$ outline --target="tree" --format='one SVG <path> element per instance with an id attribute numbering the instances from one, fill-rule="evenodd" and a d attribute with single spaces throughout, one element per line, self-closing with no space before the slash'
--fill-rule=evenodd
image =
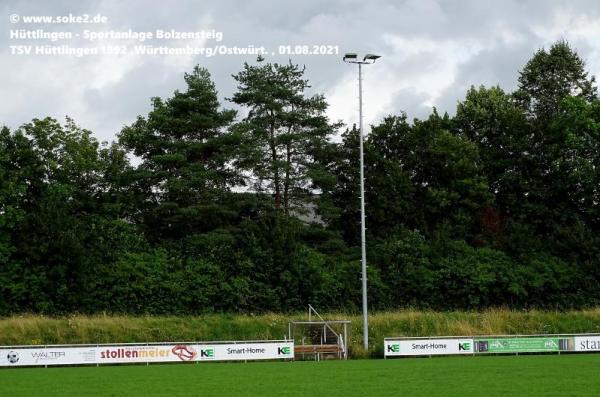
<path id="1" fill-rule="evenodd" d="M 585 63 L 566 41 L 558 41 L 550 47 L 548 51 L 542 48 L 536 52 L 532 59 L 528 62 L 520 73 L 518 89 L 514 95 L 519 104 L 529 116 L 541 121 L 548 121 L 559 113 L 561 100 L 568 96 L 575 96 L 590 101 L 597 97 L 597 87 L 594 86 L 595 76 L 588 78 L 588 74 L 585 70 Z"/>
<path id="2" fill-rule="evenodd" d="M 27 189 L 26 181 L 21 171 L 23 164 L 22 157 L 32 157 L 32 149 L 29 141 L 21 134 L 13 134 L 6 126 L 0 130 L 0 281 L 5 287 L 0 286 L 0 313 L 4 313 L 10 310 L 11 295 L 21 289 L 23 285 L 15 286 L 12 281 L 14 277 L 11 258 L 17 249 L 14 233 L 26 214 L 21 207 L 21 198 Z"/>
<path id="3" fill-rule="evenodd" d="M 547 154 L 554 160 L 548 174 L 547 183 L 553 182 L 554 192 L 560 194 L 568 200 L 573 211 L 587 221 L 596 231 L 600 230 L 600 99 L 589 103 L 578 97 L 568 97 L 561 104 L 561 117 L 557 118 L 548 130 L 548 144 L 546 150 Z"/>
<path id="4" fill-rule="evenodd" d="M 589 234 L 586 230 L 593 205 L 593 187 L 594 172 L 596 138 L 593 105 L 597 97 L 597 89 L 594 76 L 588 77 L 584 62 L 566 42 L 561 41 L 554 44 L 549 51 L 539 50 L 524 68 L 519 79 L 519 88 L 513 96 L 530 120 L 520 129 L 526 132 L 526 145 L 521 150 L 521 156 L 518 161 L 519 175 L 517 181 L 522 194 L 514 199 L 513 214 L 514 222 L 520 223 L 515 229 L 530 229 L 534 236 L 544 236 L 545 247 L 540 247 L 562 257 L 566 252 L 556 248 L 573 237 Z M 583 246 L 591 244 L 589 239 Z"/>
<path id="5" fill-rule="evenodd" d="M 232 97 L 233 102 L 248 109 L 248 116 L 236 127 L 243 138 L 238 166 L 251 172 L 254 179 L 253 187 L 258 192 L 268 192 L 273 195 L 275 207 L 287 216 L 293 206 L 301 202 L 307 202 L 313 187 L 311 173 L 323 170 L 315 160 L 315 155 L 327 142 L 335 127 L 330 124 L 325 114 L 327 103 L 322 95 L 307 96 L 306 91 L 310 87 L 308 81 L 304 79 L 304 69 L 291 63 L 285 65 L 265 63 L 263 58 L 259 58 L 256 66 L 245 63 L 243 71 L 233 76 L 238 84 L 238 90 Z"/>
<path id="6" fill-rule="evenodd" d="M 164 101 L 159 98 L 153 98 L 153 108 L 146 118 L 140 116 L 135 123 L 123 129 L 119 136 L 120 143 L 142 159 L 131 183 L 137 186 L 142 219 L 148 234 L 157 238 L 177 238 L 193 233 L 210 231 L 222 224 L 228 217 L 227 209 L 221 205 L 224 193 L 238 182 L 235 171 L 230 165 L 231 149 L 235 143 L 233 135 L 228 133 L 227 129 L 235 118 L 235 110 L 221 110 L 215 87 L 207 70 L 196 66 L 191 74 L 184 74 L 188 89 L 184 92 L 175 91 L 173 97 Z"/>
<path id="7" fill-rule="evenodd" d="M 487 180 L 493 201 L 481 214 L 482 238 L 489 241 L 496 246 L 502 245 L 506 225 L 513 215 L 518 215 L 529 194 L 528 184 L 524 183 L 531 167 L 532 136 L 531 128 L 522 109 L 517 105 L 511 96 L 498 87 L 486 88 L 482 86 L 478 88 L 471 87 L 467 93 L 465 100 L 459 103 L 454 121 L 456 131 L 464 135 L 476 145 L 481 159 L 482 171 Z"/>
<path id="8" fill-rule="evenodd" d="M 490 200 L 487 183 L 481 171 L 481 164 L 477 148 L 464 134 L 454 133 L 452 121 L 447 115 L 439 116 L 435 110 L 426 121 L 415 120 L 413 125 L 407 124 L 405 116 L 387 117 L 379 126 L 374 126 L 369 141 L 373 151 L 379 154 L 374 157 L 381 166 L 372 170 L 368 178 L 377 181 L 378 185 L 371 202 L 386 203 L 386 208 L 379 208 L 380 219 L 385 220 L 385 214 L 398 215 L 394 219 L 396 223 L 423 230 L 429 236 L 445 228 L 452 234 L 466 238 L 472 237 L 478 226 L 476 215 Z M 391 195 L 383 201 L 378 198 Z M 378 223 L 370 227 L 379 228 Z"/>
<path id="9" fill-rule="evenodd" d="M 355 125 L 351 129 L 347 129 L 341 134 L 342 141 L 331 148 L 320 160 L 323 164 L 327 164 L 328 172 L 334 177 L 327 183 L 321 185 L 322 192 L 319 202 L 319 212 L 325 221 L 329 229 L 339 231 L 345 240 L 352 245 L 356 245 L 360 242 L 359 225 L 360 220 L 359 193 L 359 133 Z"/>
<path id="10" fill-rule="evenodd" d="M 49 117 L 43 120 L 35 119 L 13 132 L 4 129 L 1 135 L 2 179 L 7 182 L 0 190 L 6 192 L 0 228 L 4 229 L 9 248 L 0 275 L 0 294 L 7 310 L 26 310 L 52 312 L 73 310 L 79 306 L 87 291 L 84 280 L 86 274 L 93 274 L 99 264 L 112 262 L 111 256 L 119 254 L 129 241 L 132 227 L 124 224 L 115 210 L 118 200 L 109 199 L 112 189 L 105 181 L 106 170 L 111 169 L 113 174 L 118 173 L 119 163 L 124 167 L 127 163 L 123 153 L 113 152 L 112 156 L 103 157 L 99 143 L 91 136 L 91 132 L 80 128 L 69 118 L 64 126 Z M 124 231 L 116 236 L 117 223 Z"/>

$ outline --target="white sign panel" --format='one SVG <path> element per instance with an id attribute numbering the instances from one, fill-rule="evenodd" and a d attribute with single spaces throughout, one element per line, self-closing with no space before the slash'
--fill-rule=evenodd
<path id="1" fill-rule="evenodd" d="M 110 345 L 83 347 L 69 347 L 55 346 L 22 348 L 0 348 L 0 367 L 13 366 L 71 365 L 84 364 L 141 363 L 176 362 L 248 360 L 281 359 L 294 359 L 294 342 L 279 342 L 251 343 L 239 342 L 241 343 L 205 344 L 141 345 Z"/>
<path id="2" fill-rule="evenodd" d="M 600 351 L 600 335 L 596 335 L 594 336 L 577 336 L 574 338 L 575 346 L 575 351 Z"/>
<path id="3" fill-rule="evenodd" d="M 468 339 L 421 339 L 403 340 L 384 340 L 384 353 L 386 357 L 393 356 L 409 356 L 432 355 L 446 355 L 469 354 L 473 354 L 473 339 Z"/>
<path id="4" fill-rule="evenodd" d="M 214 352 L 215 360 L 222 360 L 226 361 L 235 360 L 249 360 L 272 359 L 294 358 L 294 346 L 293 342 L 283 342 L 281 343 L 250 343 L 230 344 L 214 345 L 215 350 Z"/>
<path id="5" fill-rule="evenodd" d="M 0 366 L 12 366 L 61 365 L 84 364 L 92 364 L 96 363 L 96 347 L 59 347 L 50 346 L 45 348 L 28 348 L 0 349 Z"/>

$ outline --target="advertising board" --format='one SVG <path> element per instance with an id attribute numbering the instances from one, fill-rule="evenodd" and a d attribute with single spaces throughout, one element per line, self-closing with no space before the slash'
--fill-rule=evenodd
<path id="1" fill-rule="evenodd" d="M 600 351 L 600 334 L 580 334 L 578 335 L 537 335 L 529 336 L 525 335 L 505 336 L 479 336 L 415 338 L 404 337 L 394 338 L 385 338 L 384 343 L 384 357 L 407 356 L 489 354 L 505 354 L 556 352 L 591 352 Z"/>
<path id="2" fill-rule="evenodd" d="M 511 353 L 544 352 L 556 352 L 561 351 L 574 350 L 573 341 L 573 337 L 550 337 L 537 336 L 533 337 L 505 337 L 483 338 L 475 338 L 474 345 L 476 353 Z"/>
<path id="3" fill-rule="evenodd" d="M 71 347 L 49 346 L 44 347 L 4 349 L 0 349 L 0 366 L 25 366 L 58 365 L 87 364 L 92 364 L 96 363 L 96 347 Z"/>
<path id="4" fill-rule="evenodd" d="M 445 339 L 411 339 L 385 340 L 384 345 L 384 353 L 386 357 L 391 356 L 410 356 L 433 355 L 473 354 L 473 339 L 465 338 L 456 339 L 450 338 Z"/>
<path id="5" fill-rule="evenodd" d="M 294 359 L 294 343 L 286 341 L 263 341 L 259 342 L 230 342 L 167 344 L 138 344 L 116 345 L 78 346 L 64 346 L 0 347 L 0 366 L 34 366 L 131 363 L 187 362 L 206 361 L 263 360 L 286 359 Z"/>
<path id="6" fill-rule="evenodd" d="M 600 351 L 600 335 L 593 335 L 587 336 L 584 335 L 580 336 L 574 336 L 574 343 L 575 351 L 585 352 L 588 351 L 592 352 L 595 351 Z"/>

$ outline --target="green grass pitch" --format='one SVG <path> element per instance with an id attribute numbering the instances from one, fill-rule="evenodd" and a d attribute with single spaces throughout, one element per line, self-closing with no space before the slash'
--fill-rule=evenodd
<path id="1" fill-rule="evenodd" d="M 245 396 L 500 396 L 600 396 L 600 355 L 591 354 L 583 355 L 564 355 L 465 357 L 447 357 L 410 359 L 303 362 L 273 362 L 119 366 L 0 369 L 0 396 Z"/>

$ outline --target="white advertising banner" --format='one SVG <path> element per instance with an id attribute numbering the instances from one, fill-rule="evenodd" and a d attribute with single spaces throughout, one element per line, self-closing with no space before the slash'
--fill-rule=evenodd
<path id="1" fill-rule="evenodd" d="M 575 351 L 583 351 L 581 352 L 590 351 L 600 351 L 600 335 L 594 335 L 592 336 L 578 336 L 574 337 Z"/>
<path id="2" fill-rule="evenodd" d="M 0 347 L 0 367 L 93 364 L 180 362 L 211 361 L 284 359 L 294 359 L 294 342 L 288 342 L 239 342 L 237 343 L 201 343 L 159 345 L 155 344 L 123 345 L 104 345 L 84 347 L 51 346 L 41 347 Z"/>
<path id="3" fill-rule="evenodd" d="M 197 351 L 194 345 L 189 345 L 182 344 L 178 345 L 137 345 L 115 346 L 99 346 L 98 349 L 97 363 L 101 364 L 108 363 L 124 363 L 169 362 L 177 362 L 194 361 L 197 355 Z"/>
<path id="4" fill-rule="evenodd" d="M 473 339 L 412 339 L 384 340 L 384 353 L 385 357 L 398 356 L 442 355 L 473 354 Z"/>
<path id="5" fill-rule="evenodd" d="M 283 342 L 281 343 L 254 343 L 226 344 L 214 345 L 215 351 L 214 350 L 215 360 L 221 360 L 225 361 L 236 360 L 250 360 L 271 359 L 294 358 L 294 346 L 293 342 Z"/>
<path id="6" fill-rule="evenodd" d="M 28 348 L 0 349 L 0 366 L 25 366 L 58 365 L 87 364 L 92 364 L 96 363 L 96 347 L 71 347 L 49 346 L 40 348 Z"/>

